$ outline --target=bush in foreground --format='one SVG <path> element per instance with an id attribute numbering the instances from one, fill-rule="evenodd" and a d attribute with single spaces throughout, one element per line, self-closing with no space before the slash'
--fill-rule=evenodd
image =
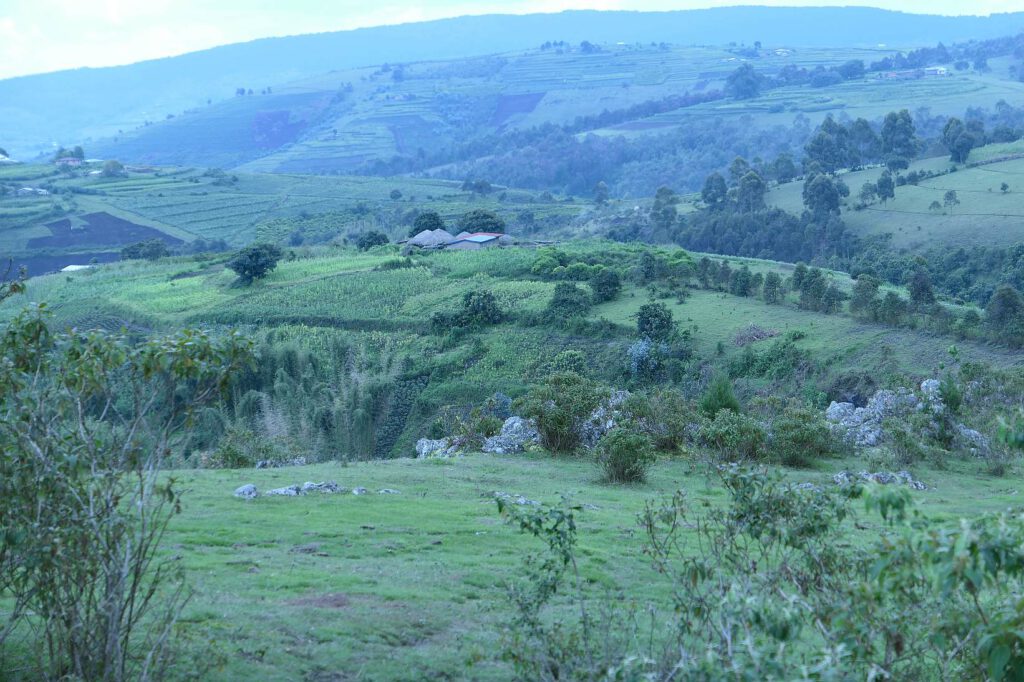
<path id="1" fill-rule="evenodd" d="M 177 563 L 160 552 L 160 543 L 172 517 L 180 510 L 181 491 L 161 470 L 195 409 L 218 399 L 251 358 L 251 345 L 234 334 L 217 339 L 189 330 L 140 344 L 104 332 L 54 332 L 42 306 L 19 314 L 0 334 L 0 549 L 0 594 L 5 595 L 4 622 L 0 627 L 0 678 L 9 679 L 7 665 L 14 662 L 22 679 L 128 680 L 161 678 L 173 659 L 172 641 L 186 594 Z"/>
<path id="2" fill-rule="evenodd" d="M 597 456 L 606 481 L 613 483 L 642 483 L 646 481 L 648 472 L 656 458 L 650 439 L 645 435 L 622 428 L 616 428 L 605 435 L 599 443 Z"/>
<path id="3" fill-rule="evenodd" d="M 837 441 L 826 422 L 815 412 L 805 407 L 797 405 L 790 405 L 785 408 L 782 413 L 772 424 L 772 441 L 771 454 L 774 459 L 787 466 L 800 467 L 807 467 L 820 460 L 834 455 L 837 450 Z"/>
<path id="4" fill-rule="evenodd" d="M 542 385 L 536 387 L 520 401 L 518 406 L 524 416 L 535 419 L 542 446 L 555 453 L 569 453 L 578 449 L 581 443 L 580 427 L 608 393 L 598 384 L 574 372 L 563 372 L 548 377 Z"/>

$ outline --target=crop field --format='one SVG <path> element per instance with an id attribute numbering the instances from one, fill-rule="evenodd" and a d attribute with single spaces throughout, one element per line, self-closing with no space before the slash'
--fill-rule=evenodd
<path id="1" fill-rule="evenodd" d="M 395 240 L 407 236 L 403 216 L 411 210 L 437 210 L 451 224 L 469 210 L 484 208 L 495 211 L 509 222 L 512 233 L 519 231 L 518 212 L 527 211 L 536 219 L 575 217 L 584 208 L 561 200 L 544 200 L 529 192 L 515 190 L 482 196 L 463 191 L 459 182 L 406 178 L 346 177 L 275 174 L 236 174 L 226 181 L 199 169 L 180 168 L 133 174 L 125 178 L 77 177 L 46 180 L 46 186 L 53 192 L 46 196 L 0 196 L 0 256 L 10 256 L 30 268 L 32 274 L 41 274 L 70 264 L 87 262 L 92 258 L 109 261 L 111 250 L 155 236 L 172 245 L 203 238 L 223 240 L 235 247 L 260 239 L 284 242 L 294 230 L 292 220 L 321 214 L 327 216 L 329 236 L 382 228 Z M 77 193 L 71 195 L 57 194 L 68 187 Z M 401 193 L 400 201 L 390 198 L 395 189 Z"/>
<path id="2" fill-rule="evenodd" d="M 496 490 L 555 505 L 564 493 L 586 509 L 578 514 L 580 571 L 586 582 L 611 594 L 624 588 L 641 603 L 662 601 L 666 587 L 640 551 L 642 534 L 635 521 L 647 501 L 658 501 L 682 488 L 694 503 L 721 504 L 724 492 L 713 480 L 694 472 L 690 460 L 665 459 L 655 465 L 649 483 L 638 486 L 601 485 L 596 467 L 587 461 L 529 454 L 517 456 L 472 455 L 447 462 L 407 460 L 266 470 L 177 471 L 174 475 L 187 492 L 182 514 L 174 520 L 165 545 L 180 556 L 195 592 L 184 619 L 206 635 L 193 643 L 195 656 L 219 662 L 212 675 L 223 680 L 282 679 L 507 679 L 512 672 L 500 658 L 503 628 L 511 613 L 505 586 L 519 574 L 525 554 L 541 550 L 540 544 L 502 522 L 492 497 Z M 1018 476 L 996 479 L 974 473 L 960 462 L 938 471 L 922 467 L 916 475 L 935 489 L 914 493 L 915 501 L 929 517 L 947 520 L 1013 506 L 1022 479 Z M 249 503 L 232 497 L 231 490 L 250 482 L 263 490 L 308 481 L 334 480 L 346 487 L 364 486 L 371 494 L 258 499 Z M 827 460 L 816 470 L 786 473 L 794 481 L 828 482 L 832 470 L 864 468 L 859 460 Z M 863 541 L 877 537 L 882 528 L 871 522 L 860 526 Z M 373 494 L 384 487 L 399 490 L 394 496 Z M 671 613 L 658 611 L 658 619 L 671 620 Z"/>
<path id="3" fill-rule="evenodd" d="M 1024 155 L 1024 144 L 1014 143 L 981 147 L 968 160 L 971 166 L 959 166 L 942 157 L 915 162 L 909 170 L 939 172 L 944 174 L 920 181 L 918 185 L 906 185 L 896 188 L 896 198 L 883 204 L 877 201 L 863 210 L 844 209 L 843 218 L 847 226 L 860 235 L 893 233 L 893 243 L 897 248 L 918 249 L 941 244 L 951 247 L 990 246 L 1010 246 L 1024 241 L 1024 157 L 990 163 L 994 159 Z M 794 182 L 774 188 L 768 196 L 769 203 L 797 213 L 802 209 L 802 182 Z M 863 183 L 877 181 L 882 169 L 875 168 L 843 174 L 842 178 L 852 191 L 847 205 L 852 207 Z M 954 190 L 960 203 L 951 207 L 943 206 L 945 193 Z M 933 208 L 932 202 L 938 202 L 940 209 Z M 1006 192 L 1001 189 L 1003 182 L 1008 186 Z M 945 172 L 954 167 L 956 172 Z"/>

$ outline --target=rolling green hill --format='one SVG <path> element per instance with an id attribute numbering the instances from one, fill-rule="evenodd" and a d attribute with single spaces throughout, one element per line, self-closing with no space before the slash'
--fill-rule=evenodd
<path id="1" fill-rule="evenodd" d="M 60 326 L 166 331 L 185 325 L 215 328 L 237 326 L 266 340 L 270 349 L 293 348 L 295 353 L 334 356 L 327 365 L 317 365 L 341 391 L 378 390 L 371 409 L 376 456 L 407 455 L 442 405 L 478 403 L 498 391 L 517 396 L 544 374 L 548 363 L 564 350 L 583 351 L 592 374 L 610 382 L 624 381 L 636 313 L 651 295 L 641 284 L 628 285 L 616 301 L 598 305 L 575 328 L 541 321 L 556 283 L 531 273 L 542 252 L 524 248 L 426 254 L 398 269 L 390 269 L 397 251 L 392 245 L 365 254 L 336 246 L 302 250 L 252 287 L 239 287 L 221 259 L 206 256 L 105 265 L 88 272 L 31 279 L 26 296 L 16 296 L 3 308 L 8 315 L 30 301 L 46 302 Z M 735 342 L 737 335 L 752 324 L 772 332 L 777 341 L 760 341 L 754 351 L 791 353 L 770 374 L 750 376 L 744 386 L 749 395 L 776 390 L 797 392 L 822 406 L 835 396 L 834 382 L 844 376 L 868 376 L 877 385 L 895 381 L 918 382 L 940 370 L 952 342 L 960 345 L 963 360 L 998 368 L 1020 367 L 1024 355 L 965 338 L 866 322 L 843 313 L 828 315 L 797 307 L 795 293 L 782 305 L 768 305 L 756 298 L 699 289 L 673 303 L 667 289 L 657 294 L 693 341 L 687 381 L 695 381 L 707 366 L 730 367 L 751 351 Z M 467 291 L 491 291 L 510 321 L 469 336 L 442 337 L 430 334 L 433 315 L 457 308 Z M 683 251 L 650 251 L 650 247 L 578 242 L 559 247 L 570 261 L 618 263 L 630 277 L 643 279 L 633 265 L 648 252 L 669 259 L 689 259 Z M 792 265 L 732 259 L 732 267 L 750 266 L 753 272 L 791 274 Z M 853 284 L 840 272 L 828 276 L 843 291 Z M 950 306 L 950 314 L 961 315 L 964 310 Z"/>

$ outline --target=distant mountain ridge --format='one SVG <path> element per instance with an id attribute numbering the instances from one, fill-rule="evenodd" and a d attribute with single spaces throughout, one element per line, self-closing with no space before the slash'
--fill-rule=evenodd
<path id="1" fill-rule="evenodd" d="M 953 17 L 909 14 L 870 8 L 795 8 L 731 7 L 667 12 L 573 11 L 556 14 L 474 16 L 409 24 L 257 40 L 125 66 L 55 72 L 0 81 L 0 142 L 18 157 L 37 153 L 52 144 L 69 144 L 112 135 L 148 120 L 161 120 L 170 112 L 178 112 L 230 97 L 237 87 L 260 89 L 336 70 L 377 64 L 466 57 L 535 47 L 545 41 L 610 43 L 667 42 L 679 45 L 745 43 L 785 44 L 809 47 L 835 45 L 908 47 L 1005 35 L 1024 28 L 1024 12 L 978 17 Z"/>

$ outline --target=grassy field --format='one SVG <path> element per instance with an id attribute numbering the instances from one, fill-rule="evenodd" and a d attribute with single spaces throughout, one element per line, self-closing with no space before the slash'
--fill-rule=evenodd
<path id="1" fill-rule="evenodd" d="M 876 182 L 881 172 L 880 167 L 845 173 L 840 176 L 850 188 L 851 194 L 843 211 L 843 222 L 857 234 L 866 236 L 892 233 L 895 248 L 913 250 L 942 245 L 950 248 L 976 246 L 1011 246 L 1024 241 L 1024 158 L 1013 158 L 1024 156 L 1024 142 L 994 144 L 974 150 L 965 165 L 952 163 L 947 157 L 930 158 L 913 163 L 907 171 L 926 171 L 942 175 L 896 188 L 896 198 L 883 204 L 877 201 L 863 210 L 852 210 L 861 188 L 867 182 Z M 771 189 L 767 202 L 794 213 L 802 211 L 802 182 L 792 182 Z M 954 190 L 960 203 L 952 207 L 943 206 L 938 210 L 931 207 L 932 202 L 944 203 L 944 196 L 948 190 Z M 1007 192 L 1000 189 L 1003 182 L 1007 184 Z"/>
<path id="2" fill-rule="evenodd" d="M 593 463 L 538 454 L 511 457 L 476 455 L 449 461 L 399 460 L 342 466 L 336 464 L 265 471 L 179 471 L 174 474 L 188 491 L 183 512 L 173 523 L 166 547 L 180 558 L 196 591 L 185 618 L 226 662 L 212 676 L 224 680 L 265 679 L 342 680 L 509 679 L 512 671 L 500 659 L 501 634 L 511 612 L 505 597 L 505 583 L 517 577 L 524 555 L 541 547 L 501 521 L 492 495 L 496 490 L 555 505 L 564 493 L 586 508 L 579 516 L 581 574 L 598 591 L 623 589 L 641 605 L 652 604 L 667 622 L 671 616 L 664 585 L 643 557 L 636 517 L 646 503 L 685 489 L 693 502 L 721 503 L 724 491 L 682 458 L 657 463 L 648 484 L 624 487 L 603 485 Z M 949 520 L 1015 505 L 1024 480 L 1018 474 L 997 480 L 978 473 L 965 461 L 941 471 L 919 468 L 914 474 L 935 489 L 913 493 L 918 504 L 933 517 Z M 364 486 L 370 494 L 239 500 L 230 495 L 236 487 L 251 482 L 262 490 L 307 481 L 335 480 L 344 487 Z M 832 471 L 864 468 L 859 460 L 831 460 L 815 471 L 787 471 L 789 480 L 827 483 Z M 868 520 L 861 539 L 875 538 L 881 529 Z M 401 491 L 396 495 L 376 495 L 383 487 Z"/>

